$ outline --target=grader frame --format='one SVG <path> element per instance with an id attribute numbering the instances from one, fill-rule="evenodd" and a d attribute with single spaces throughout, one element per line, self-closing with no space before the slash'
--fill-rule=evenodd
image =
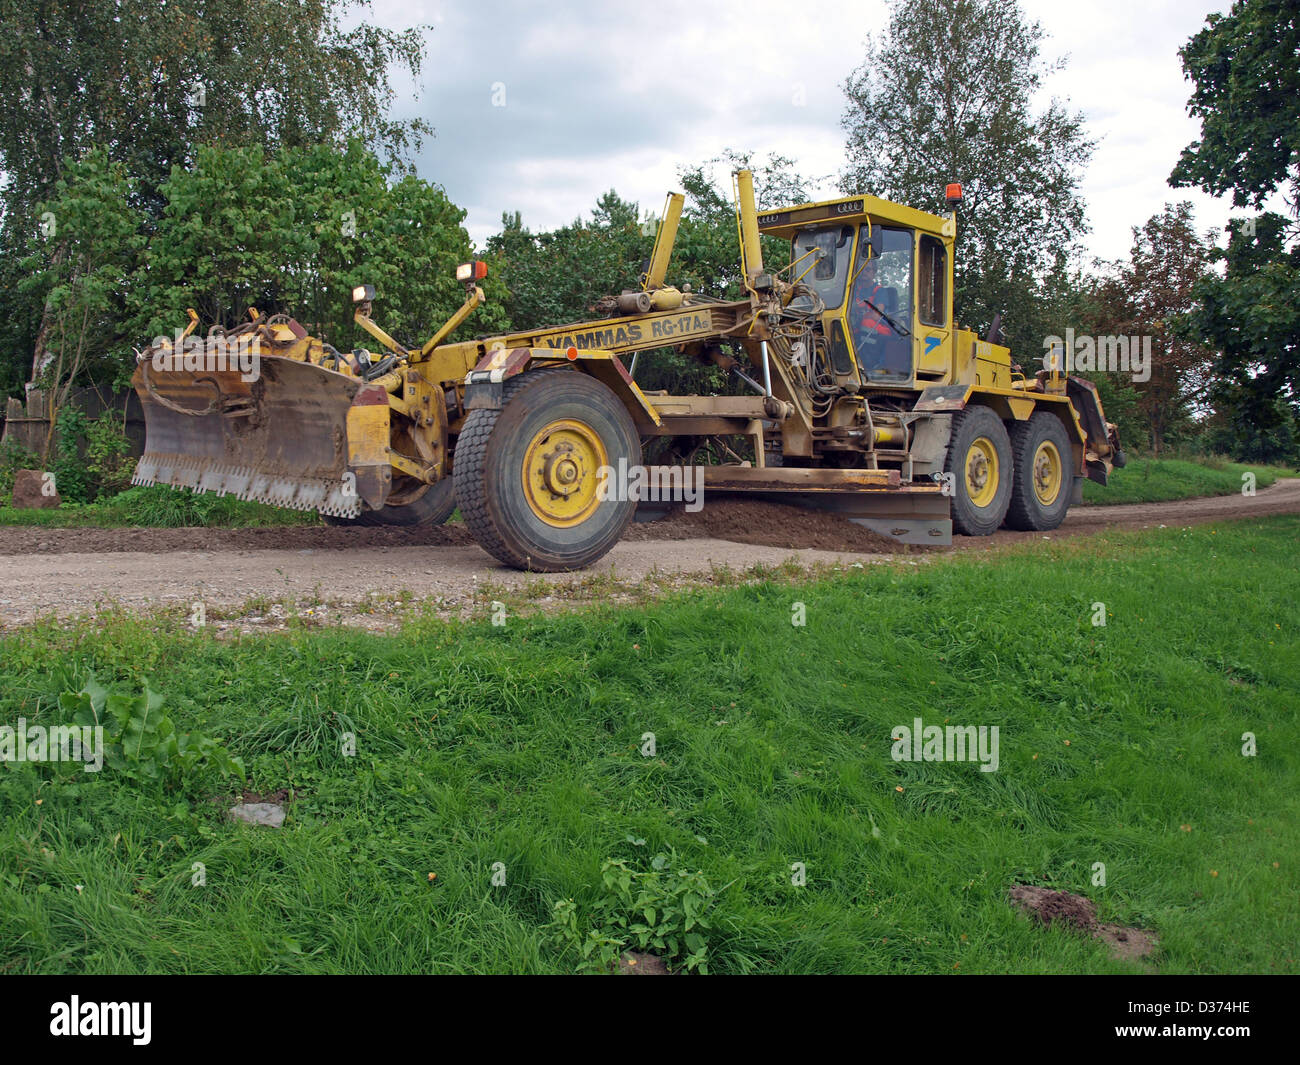
<path id="1" fill-rule="evenodd" d="M 420 348 L 405 349 L 373 320 L 373 288 L 354 289 L 355 321 L 385 349 L 378 358 L 363 349 L 344 354 L 282 316 L 247 324 L 266 345 L 261 376 L 250 384 L 222 371 L 151 373 L 150 363 L 177 346 L 162 339 L 140 356 L 136 379 L 150 434 L 134 483 L 163 483 L 319 511 L 335 523 L 422 524 L 446 519 L 457 502 L 479 542 L 508 565 L 543 570 L 587 566 L 612 548 L 635 511 L 635 501 L 606 499 L 596 482 L 618 461 L 640 463 L 642 443 L 657 438 L 749 438 L 752 460 L 702 468 L 704 489 L 834 509 L 900 540 L 949 543 L 952 530 L 984 535 L 1005 522 L 1038 529 L 1059 525 L 1084 476 L 1103 482 L 1123 453 L 1090 384 L 1051 368 L 1030 379 L 1013 372 L 1009 349 L 957 325 L 951 312 L 956 211 L 945 218 L 863 195 L 757 214 L 749 172 L 734 175 L 745 296 L 726 301 L 664 284 L 684 201 L 671 194 L 640 286 L 597 302 L 602 318 L 455 343 L 447 340 L 484 300 L 485 263 L 467 263 L 457 271 L 467 295 L 460 309 Z M 640 354 L 667 346 L 734 371 L 751 391 L 745 395 L 681 396 L 642 391 L 634 378 Z M 791 241 L 791 261 L 778 272 L 764 269 L 760 232 Z"/>

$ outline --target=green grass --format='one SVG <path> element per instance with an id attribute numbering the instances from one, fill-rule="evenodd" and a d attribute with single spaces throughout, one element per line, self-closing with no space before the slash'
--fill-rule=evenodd
<path id="1" fill-rule="evenodd" d="M 1278 477 L 1297 476 L 1297 472 L 1286 467 L 1232 463 L 1218 458 L 1176 459 L 1134 458 L 1123 468 L 1112 471 L 1109 485 L 1103 487 L 1085 479 L 1083 497 L 1085 503 L 1105 505 L 1162 501 L 1240 493 L 1243 487 L 1243 474 L 1254 473 L 1256 489 L 1274 484 Z"/>
<path id="2" fill-rule="evenodd" d="M 1126 533 L 860 571 L 820 581 L 687 590 L 652 606 L 527 617 L 512 612 L 505 627 L 414 619 L 399 638 L 320 628 L 247 638 L 188 633 L 171 617 L 32 627 L 0 637 L 7 682 L 0 692 L 0 722 L 59 720 L 54 700 L 93 670 L 116 691 L 163 690 L 178 728 L 202 728 L 246 760 L 255 789 L 296 789 L 283 830 L 233 826 L 221 817 L 235 790 L 212 770 L 184 778 L 178 790 L 13 763 L 0 770 L 0 972 L 574 972 L 579 961 L 546 930 L 556 901 L 573 898 L 583 922 L 602 902 L 601 862 L 617 857 L 641 873 L 662 853 L 715 889 L 707 941 L 710 972 L 1097 973 L 1132 971 L 1088 938 L 1030 924 L 1005 902 L 1015 882 L 1049 883 L 1096 899 L 1102 917 L 1158 933 L 1161 972 L 1300 972 L 1300 764 L 1297 518 Z M 920 715 L 925 722 L 1000 726 L 1000 768 L 891 760 L 892 731 Z M 341 733 L 356 733 L 356 757 L 341 756 Z M 1246 731 L 1258 737 L 1257 757 L 1240 754 Z M 806 604 L 806 627 L 791 625 L 794 602 Z M 656 734 L 656 756 L 640 754 L 645 732 Z M 795 862 L 806 865 L 806 887 L 790 883 Z M 206 868 L 206 886 L 191 886 L 196 861 Z M 1092 625 L 1096 602 L 1105 603 L 1107 626 Z M 1095 862 L 1105 863 L 1106 886 L 1092 885 Z"/>
<path id="3" fill-rule="evenodd" d="M 0 507 L 0 525 L 63 527 L 158 527 L 167 528 L 201 526 L 220 527 L 246 527 L 320 524 L 317 513 L 283 509 L 259 503 L 241 501 L 232 496 L 219 496 L 213 493 L 195 494 L 189 491 L 152 486 L 130 488 L 106 500 L 88 504 L 66 504 L 56 509 L 17 509 L 10 506 Z"/>

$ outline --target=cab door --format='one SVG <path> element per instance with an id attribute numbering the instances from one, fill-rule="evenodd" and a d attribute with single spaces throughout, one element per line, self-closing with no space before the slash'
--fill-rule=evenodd
<path id="1" fill-rule="evenodd" d="M 855 390 L 861 382 L 846 330 L 845 311 L 849 282 L 853 269 L 857 227 L 843 224 L 808 228 L 800 231 L 794 238 L 792 245 L 792 262 L 797 263 L 796 276 L 816 293 L 824 308 L 821 318 L 830 370 L 837 385 Z M 801 299 L 791 303 L 792 308 L 800 309 L 804 303 Z"/>
<path id="2" fill-rule="evenodd" d="M 866 384 L 904 384 L 914 380 L 916 361 L 913 288 L 914 235 L 911 229 L 889 226 L 875 226 L 869 239 L 864 225 L 859 239 L 846 313 L 847 326 L 855 357 Z"/>
<path id="3" fill-rule="evenodd" d="M 920 232 L 917 236 L 916 273 L 916 294 L 917 375 L 926 384 L 950 377 L 953 363 L 952 356 L 951 288 L 952 270 L 948 246 L 940 237 Z"/>

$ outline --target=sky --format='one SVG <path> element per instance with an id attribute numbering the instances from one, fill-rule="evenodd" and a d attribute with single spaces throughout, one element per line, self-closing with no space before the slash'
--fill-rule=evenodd
<path id="1" fill-rule="evenodd" d="M 646 212 L 658 213 L 681 168 L 715 157 L 725 149 L 787 155 L 820 195 L 839 196 L 835 181 L 844 161 L 843 82 L 862 61 L 867 37 L 888 25 L 885 0 L 656 0 L 654 4 L 587 0 L 373 0 L 372 21 L 392 29 L 427 23 L 427 56 L 419 82 L 395 76 L 394 117 L 422 116 L 437 129 L 415 161 L 420 177 L 443 185 L 452 200 L 467 209 L 466 228 L 478 245 L 500 228 L 502 212 L 518 210 L 530 230 L 548 230 L 589 214 L 601 193 L 612 188 Z M 1171 189 L 1166 182 L 1182 148 L 1199 137 L 1199 124 L 1185 113 L 1192 84 L 1184 80 L 1176 50 L 1203 26 L 1207 13 L 1228 10 L 1228 0 L 1021 0 L 1026 14 L 1045 29 L 1044 58 L 1067 57 L 1067 66 L 1049 78 L 1043 91 L 1085 114 L 1088 134 L 1099 142 L 1081 186 L 1091 230 L 1082 239 L 1089 256 L 1111 260 L 1127 256 L 1133 231 L 1168 202 L 1192 201 L 1198 229 L 1222 229 L 1232 212 L 1229 202 L 1189 188 Z"/>

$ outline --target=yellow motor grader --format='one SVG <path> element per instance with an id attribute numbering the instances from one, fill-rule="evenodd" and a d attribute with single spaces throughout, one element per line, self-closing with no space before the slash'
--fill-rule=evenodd
<path id="1" fill-rule="evenodd" d="M 733 174 L 745 296 L 728 301 L 665 284 L 684 200 L 671 194 L 640 286 L 597 301 L 598 319 L 455 342 L 449 339 L 484 299 L 482 261 L 457 268 L 467 296 L 461 308 L 420 348 L 402 347 L 372 319 L 373 287 L 354 289 L 355 318 L 382 350 L 340 352 L 285 316 L 259 316 L 219 340 L 257 345 L 256 372 L 188 357 L 196 318 L 173 341 L 161 338 L 138 358 L 134 382 L 146 414 L 147 444 L 132 482 L 232 494 L 285 507 L 317 510 L 332 524 L 424 525 L 445 521 L 457 506 L 476 541 L 509 567 L 545 571 L 573 570 L 596 563 L 619 540 L 638 507 L 637 493 L 611 489 L 610 477 L 641 469 L 650 483 L 677 484 L 641 466 L 644 446 L 668 436 L 706 496 L 738 495 L 835 510 L 886 535 L 910 542 L 949 543 L 952 533 L 986 536 L 1001 526 L 1049 531 L 1060 524 L 1086 477 L 1103 484 L 1124 457 L 1092 384 L 1053 367 L 1026 378 L 1014 368 L 996 327 L 983 339 L 953 320 L 953 253 L 960 186 L 949 186 L 946 218 L 862 194 L 758 214 L 749 171 Z M 673 395 L 640 389 L 635 379 L 639 354 L 668 347 L 730 370 L 748 391 L 740 395 Z M 787 265 L 770 271 L 762 259 L 760 233 L 790 242 Z"/>

